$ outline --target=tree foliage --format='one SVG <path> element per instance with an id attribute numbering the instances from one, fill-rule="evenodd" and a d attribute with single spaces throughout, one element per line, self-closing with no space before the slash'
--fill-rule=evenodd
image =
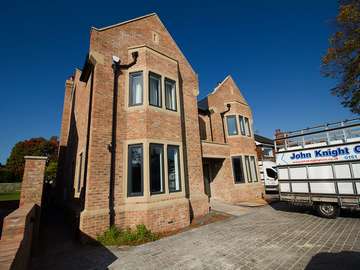
<path id="1" fill-rule="evenodd" d="M 41 138 L 34 138 L 16 143 L 11 152 L 6 164 L 6 169 L 10 171 L 13 175 L 16 181 L 21 181 L 23 175 L 25 162 L 24 157 L 29 155 L 36 156 L 47 156 L 49 161 L 52 167 L 50 171 L 53 175 L 54 166 L 56 168 L 55 164 L 51 163 L 57 162 L 58 150 L 58 142 L 57 137 L 52 137 L 48 140 Z"/>
<path id="2" fill-rule="evenodd" d="M 336 31 L 330 39 L 329 42 L 329 47 L 326 54 L 322 57 L 322 72 L 324 76 L 337 79 L 338 81 L 337 85 L 332 89 L 332 93 L 340 98 L 344 106 L 350 108 L 351 111 L 355 113 L 360 113 L 360 0 L 340 0 L 339 12 L 336 18 Z"/>

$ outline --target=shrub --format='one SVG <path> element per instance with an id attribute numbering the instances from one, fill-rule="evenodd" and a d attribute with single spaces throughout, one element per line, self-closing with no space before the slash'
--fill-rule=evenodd
<path id="1" fill-rule="evenodd" d="M 101 244 L 106 245 L 137 245 L 157 240 L 159 239 L 159 235 L 154 233 L 147 229 L 145 225 L 141 224 L 136 226 L 136 229 L 131 229 L 129 228 L 125 230 L 121 230 L 114 226 L 107 230 L 102 234 L 97 237 L 97 239 Z"/>

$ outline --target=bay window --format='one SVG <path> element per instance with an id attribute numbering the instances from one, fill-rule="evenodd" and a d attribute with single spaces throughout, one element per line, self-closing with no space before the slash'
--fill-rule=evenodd
<path id="1" fill-rule="evenodd" d="M 143 73 L 141 72 L 134 72 L 129 74 L 129 100 L 129 106 L 133 106 L 140 105 L 143 103 Z"/>
<path id="2" fill-rule="evenodd" d="M 149 104 L 157 107 L 161 107 L 161 76 L 151 72 L 149 74 Z"/>
<path id="3" fill-rule="evenodd" d="M 163 155 L 163 145 L 159 144 L 150 144 L 150 158 L 149 162 L 150 168 L 150 188 L 151 194 L 162 193 L 164 192 L 164 176 Z"/>
<path id="4" fill-rule="evenodd" d="M 241 135 L 245 136 L 246 134 L 245 130 L 245 126 L 244 117 L 243 116 L 239 116 L 239 120 L 240 124 Z"/>
<path id="5" fill-rule="evenodd" d="M 236 135 L 238 134 L 238 130 L 237 125 L 236 116 L 232 115 L 234 116 L 228 116 L 226 117 L 227 121 L 227 126 L 228 134 L 229 136 Z"/>
<path id="6" fill-rule="evenodd" d="M 168 169 L 168 174 L 169 192 L 174 192 L 179 191 L 181 190 L 180 183 L 180 164 L 179 151 L 179 147 L 177 146 L 172 145 L 168 145 L 167 149 Z"/>
<path id="7" fill-rule="evenodd" d="M 133 145 L 129 145 L 128 148 L 128 196 L 142 196 L 143 194 L 143 149 L 142 144 L 137 144 Z"/>
<path id="8" fill-rule="evenodd" d="M 170 110 L 175 111 L 177 110 L 176 97 L 176 85 L 175 81 L 165 78 L 165 101 L 166 109 Z"/>
<path id="9" fill-rule="evenodd" d="M 245 119 L 245 127 L 246 135 L 250 137 L 251 137 L 251 131 L 250 122 L 248 118 L 246 116 Z"/>

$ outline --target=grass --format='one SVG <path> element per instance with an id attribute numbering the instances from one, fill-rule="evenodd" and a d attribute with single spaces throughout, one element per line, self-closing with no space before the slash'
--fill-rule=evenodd
<path id="1" fill-rule="evenodd" d="M 154 241 L 159 239 L 160 237 L 159 235 L 154 233 L 147 229 L 145 225 L 141 224 L 142 225 L 137 225 L 135 229 L 131 229 L 121 230 L 114 226 L 107 230 L 102 234 L 97 237 L 97 240 L 103 245 L 107 246 L 116 245 L 114 246 L 128 245 L 130 246 L 143 244 L 144 243 Z"/>
<path id="2" fill-rule="evenodd" d="M 10 201 L 19 200 L 20 198 L 20 192 L 12 192 L 10 193 L 0 193 L 0 201 Z"/>

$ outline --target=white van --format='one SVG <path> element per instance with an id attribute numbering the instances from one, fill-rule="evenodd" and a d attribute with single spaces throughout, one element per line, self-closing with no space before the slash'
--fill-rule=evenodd
<path id="1" fill-rule="evenodd" d="M 276 163 L 272 161 L 259 161 L 259 165 L 261 180 L 263 181 L 265 188 L 265 192 L 269 193 L 272 192 L 278 192 L 278 179 L 276 167 Z"/>
<path id="2" fill-rule="evenodd" d="M 315 207 L 321 216 L 329 218 L 334 218 L 339 214 L 340 208 L 348 208 L 360 210 L 360 118 L 333 123 L 291 132 L 278 132 L 275 140 L 276 160 L 278 175 L 280 200 L 306 205 L 310 205 Z"/>

